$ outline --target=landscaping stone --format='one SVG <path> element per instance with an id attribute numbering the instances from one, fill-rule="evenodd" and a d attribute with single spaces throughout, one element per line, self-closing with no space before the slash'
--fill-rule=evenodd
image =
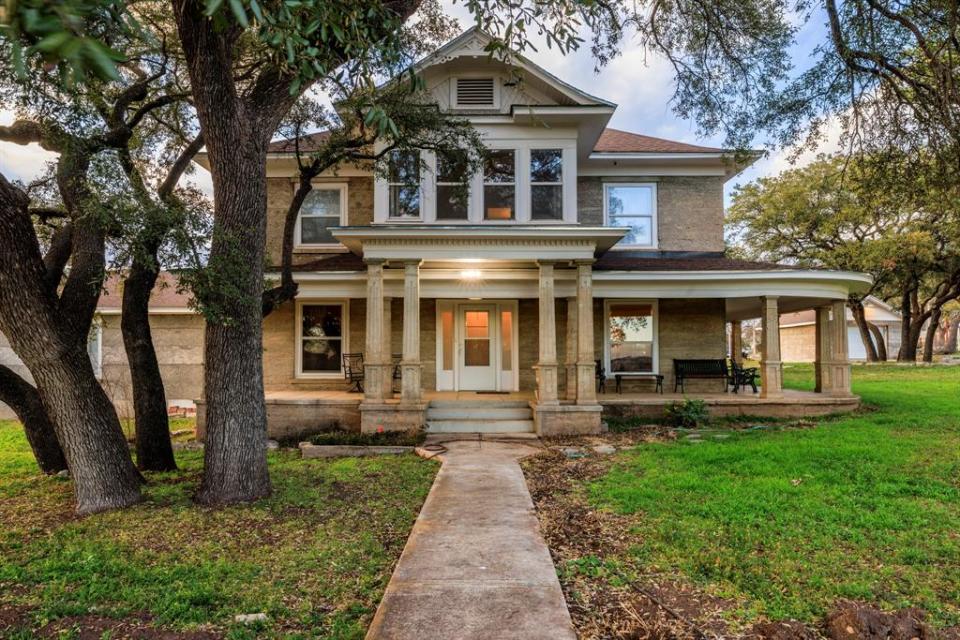
<path id="1" fill-rule="evenodd" d="M 564 447 L 560 449 L 561 453 L 569 459 L 576 459 L 581 458 L 586 456 L 586 454 L 583 450 L 578 447 Z"/>
<path id="2" fill-rule="evenodd" d="M 267 619 L 267 613 L 253 613 L 251 614 L 239 614 L 235 616 L 234 621 L 238 623 L 246 624 L 250 624 L 258 622 L 265 622 Z"/>
<path id="3" fill-rule="evenodd" d="M 280 446 L 278 441 L 272 439 L 268 439 L 267 442 L 267 449 L 270 450 L 277 450 L 281 447 Z"/>
<path id="4" fill-rule="evenodd" d="M 411 453 L 415 448 L 411 446 L 372 446 L 350 445 L 315 445 L 303 441 L 299 446 L 303 459 L 339 457 L 356 457 L 380 455 L 393 455 Z"/>
<path id="5" fill-rule="evenodd" d="M 616 447 L 606 444 L 596 445 L 593 447 L 593 451 L 601 455 L 610 455 L 616 453 Z"/>

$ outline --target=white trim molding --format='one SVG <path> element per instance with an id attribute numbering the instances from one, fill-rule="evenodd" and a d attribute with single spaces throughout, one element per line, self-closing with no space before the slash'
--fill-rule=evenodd
<path id="1" fill-rule="evenodd" d="M 611 188 L 628 188 L 649 189 L 651 194 L 651 214 L 648 216 L 644 214 L 622 214 L 622 217 L 633 218 L 650 218 L 650 244 L 630 244 L 620 243 L 615 249 L 657 249 L 659 245 L 658 204 L 658 184 L 654 182 L 621 182 L 612 181 L 603 183 L 603 215 L 604 225 L 610 226 L 609 193 Z"/>
<path id="2" fill-rule="evenodd" d="M 339 190 L 339 225 L 344 226 L 348 224 L 348 183 L 342 182 L 333 182 L 313 181 L 312 186 L 312 191 L 327 190 Z M 307 252 L 317 250 L 322 251 L 343 248 L 340 242 L 325 243 L 303 243 L 301 239 L 301 221 L 303 213 L 302 208 L 297 214 L 294 233 L 294 252 Z"/>
<path id="3" fill-rule="evenodd" d="M 603 309 L 603 325 L 602 329 L 604 333 L 603 344 L 603 364 L 608 377 L 616 374 L 612 370 L 610 357 L 611 353 L 609 315 L 611 304 L 650 304 L 652 317 L 652 339 L 651 360 L 652 374 L 660 374 L 659 359 L 659 301 L 655 299 L 615 298 L 605 298 Z"/>
<path id="4" fill-rule="evenodd" d="M 343 380 L 343 365 L 342 354 L 349 353 L 349 331 L 350 319 L 349 298 L 328 298 L 316 297 L 302 298 L 298 295 L 295 304 L 295 359 L 294 378 L 298 380 Z M 314 305 L 341 306 L 341 357 L 338 370 L 329 372 L 304 372 L 302 366 L 302 332 L 303 322 L 302 313 L 303 307 Z"/>

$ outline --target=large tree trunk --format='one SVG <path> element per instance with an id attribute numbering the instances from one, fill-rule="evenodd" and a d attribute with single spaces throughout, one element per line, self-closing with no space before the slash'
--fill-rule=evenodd
<path id="1" fill-rule="evenodd" d="M 0 365 L 0 400 L 12 408 L 23 425 L 26 437 L 39 467 L 43 473 L 52 474 L 67 469 L 66 460 L 56 436 L 55 430 L 43 406 L 40 394 L 35 387 L 7 367 Z"/>
<path id="2" fill-rule="evenodd" d="M 866 356 L 868 362 L 878 362 L 878 353 L 875 345 L 866 319 L 863 305 L 861 300 L 849 300 L 847 305 L 851 308 L 852 315 L 859 330 L 860 336 L 865 348 Z"/>
<path id="3" fill-rule="evenodd" d="M 869 329 L 874 339 L 877 351 L 877 357 L 879 362 L 886 362 L 888 359 L 888 355 L 886 345 L 886 338 L 878 326 L 872 323 L 868 323 Z"/>
<path id="4" fill-rule="evenodd" d="M 260 114 L 250 112 L 233 85 L 232 49 L 240 32 L 220 30 L 203 13 L 202 3 L 186 0 L 173 2 L 178 26 L 188 64 L 196 109 L 207 147 L 214 192 L 214 229 L 207 269 L 214 287 L 211 291 L 197 292 L 201 303 L 213 308 L 216 318 L 207 320 L 205 336 L 205 390 L 206 410 L 205 469 L 197 500 L 205 504 L 224 504 L 256 500 L 271 493 L 266 454 L 266 415 L 263 389 L 261 309 L 266 228 L 266 144 L 273 131 L 262 133 L 257 119 Z"/>
<path id="5" fill-rule="evenodd" d="M 913 312 L 911 293 L 910 288 L 905 288 L 901 297 L 901 343 L 897 357 L 897 362 L 912 363 L 916 363 L 917 347 L 920 335 L 920 331 L 916 324 Z"/>
<path id="6" fill-rule="evenodd" d="M 164 386 L 152 338 L 149 320 L 149 299 L 158 275 L 157 270 L 135 258 L 124 284 L 121 323 L 124 344 L 130 368 L 134 408 L 137 463 L 140 469 L 155 471 L 169 471 L 177 468 L 171 442 Z"/>
<path id="7" fill-rule="evenodd" d="M 942 311 L 939 307 L 934 309 L 928 321 L 926 330 L 922 357 L 924 362 L 931 363 L 933 358 L 935 337 L 938 330 Z"/>
<path id="8" fill-rule="evenodd" d="M 59 300 L 53 297 L 45 285 L 46 272 L 27 210 L 27 196 L 0 175 L 0 277 L 0 329 L 8 338 L 14 351 L 30 370 L 40 391 L 43 405 L 54 427 L 74 483 L 78 513 L 83 514 L 126 506 L 140 501 L 140 476 L 135 468 L 114 407 L 96 379 L 86 348 L 86 333 L 99 290 L 99 280 L 91 280 L 97 260 L 103 261 L 103 240 L 94 229 L 95 221 L 86 219 L 74 229 L 74 268 Z"/>

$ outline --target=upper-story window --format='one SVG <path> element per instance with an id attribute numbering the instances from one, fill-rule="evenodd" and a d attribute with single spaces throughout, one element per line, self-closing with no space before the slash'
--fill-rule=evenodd
<path id="1" fill-rule="evenodd" d="M 488 151 L 485 161 L 483 200 L 484 220 L 515 220 L 516 200 L 516 151 L 511 149 L 498 149 Z"/>
<path id="2" fill-rule="evenodd" d="M 469 189 L 467 173 L 468 161 L 464 154 L 460 153 L 438 155 L 437 159 L 436 182 L 436 220 L 457 220 L 464 221 L 468 220 Z"/>
<path id="3" fill-rule="evenodd" d="M 561 149 L 531 149 L 530 157 L 531 220 L 561 220 L 563 216 L 563 153 Z"/>
<path id="4" fill-rule="evenodd" d="M 653 248 L 657 246 L 656 184 L 606 184 L 605 189 L 605 199 L 604 204 L 606 223 L 610 226 L 627 228 L 628 232 L 621 242 L 621 246 L 627 246 L 645 248 Z"/>
<path id="5" fill-rule="evenodd" d="M 389 211 L 388 215 L 392 219 L 404 219 L 419 218 L 421 209 L 420 192 L 420 162 L 419 153 L 415 151 L 395 150 L 390 153 L 388 171 Z"/>
<path id="6" fill-rule="evenodd" d="M 331 235 L 331 229 L 344 224 L 346 204 L 346 185 L 338 184 L 315 184 L 304 200 L 300 212 L 295 233 L 296 242 L 297 246 L 334 245 L 338 244 L 337 240 Z"/>

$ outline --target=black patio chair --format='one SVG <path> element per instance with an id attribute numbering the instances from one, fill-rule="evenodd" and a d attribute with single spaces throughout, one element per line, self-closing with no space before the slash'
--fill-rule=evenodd
<path id="1" fill-rule="evenodd" d="M 391 357 L 391 363 L 393 367 L 392 372 L 392 382 L 397 381 L 402 379 L 402 371 L 401 366 L 402 358 L 402 354 L 393 353 Z"/>
<path id="2" fill-rule="evenodd" d="M 758 393 L 757 380 L 759 376 L 759 369 L 754 367 L 746 368 L 742 367 L 737 361 L 731 359 L 730 378 L 729 382 L 733 389 L 733 393 L 738 393 L 740 387 L 745 387 L 750 386 L 754 393 Z"/>
<path id="3" fill-rule="evenodd" d="M 357 392 L 363 393 L 364 370 L 363 365 L 363 353 L 344 353 L 342 357 L 344 377 L 348 384 L 353 386 Z"/>
<path id="4" fill-rule="evenodd" d="M 598 381 L 598 392 L 605 393 L 605 381 L 606 377 L 605 373 L 605 369 L 603 366 L 602 361 L 598 359 L 595 362 L 595 376 Z"/>

